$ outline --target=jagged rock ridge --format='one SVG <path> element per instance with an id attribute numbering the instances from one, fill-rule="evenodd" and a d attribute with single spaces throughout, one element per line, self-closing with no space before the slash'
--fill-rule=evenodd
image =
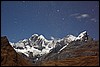
<path id="1" fill-rule="evenodd" d="M 20 41 L 16 43 L 12 43 L 10 42 L 12 46 L 12 48 L 13 46 L 16 51 L 17 52 L 22 53 L 28 57 L 31 55 L 34 57 L 34 56 L 38 55 L 42 56 L 42 55 L 50 53 L 52 51 L 56 50 L 56 52 L 60 51 L 59 52 L 69 45 L 69 43 L 73 42 L 74 41 L 79 41 L 84 42 L 88 40 L 87 38 L 88 38 L 87 32 L 85 31 L 81 33 L 80 33 L 78 37 L 77 35 L 77 37 L 72 35 L 68 35 L 65 37 L 61 39 L 53 39 L 49 40 L 45 39 L 46 38 L 42 35 L 34 34 L 28 39 L 20 40 Z"/>

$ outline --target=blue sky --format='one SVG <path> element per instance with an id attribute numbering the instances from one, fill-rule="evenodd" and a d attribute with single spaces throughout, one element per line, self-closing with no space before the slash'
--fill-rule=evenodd
<path id="1" fill-rule="evenodd" d="M 97 40 L 99 40 L 99 2 L 97 1 L 2 1 L 1 4 L 1 34 L 2 36 L 6 35 L 11 42 L 16 42 L 22 39 L 31 37 L 31 35 L 36 33 L 40 35 L 41 34 L 45 36 L 45 38 L 50 39 L 51 35 L 52 36 L 56 38 L 62 38 L 67 35 L 70 34 L 72 34 L 76 36 L 81 32 L 85 30 L 87 31 L 89 35 Z"/>

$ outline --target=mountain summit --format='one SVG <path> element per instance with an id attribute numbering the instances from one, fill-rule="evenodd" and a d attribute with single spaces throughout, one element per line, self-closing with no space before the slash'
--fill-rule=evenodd
<path id="1" fill-rule="evenodd" d="M 15 51 L 21 53 L 22 53 L 28 57 L 29 57 L 30 54 L 30 52 L 33 57 L 37 55 L 42 56 L 42 55 L 50 53 L 52 51 L 57 48 L 57 51 L 61 50 L 60 51 L 66 46 L 67 48 L 67 45 L 70 45 L 68 44 L 74 41 L 79 41 L 86 42 L 88 40 L 88 36 L 86 31 L 85 31 L 81 33 L 80 33 L 78 37 L 72 35 L 68 35 L 65 37 L 61 39 L 53 39 L 49 40 L 45 39 L 46 38 L 42 35 L 34 34 L 28 39 L 20 40 L 20 41 L 16 43 L 11 43 L 11 42 L 9 43 L 13 46 L 11 47 L 14 47 Z"/>
<path id="2" fill-rule="evenodd" d="M 1 46 L 2 50 L 1 48 L 1 56 L 2 66 L 25 66 L 29 65 L 30 67 L 30 65 L 39 66 L 93 66 L 91 65 L 96 66 L 100 65 L 99 64 L 99 46 L 98 48 L 99 44 L 99 41 L 96 41 L 91 38 L 86 31 L 85 31 L 81 33 L 77 36 L 72 35 L 68 35 L 64 37 L 59 39 L 51 38 L 51 40 L 47 40 L 43 35 L 33 34 L 29 39 L 25 39 L 18 41 L 20 42 L 14 43 L 8 42 L 7 38 L 5 37 L 1 38 L 2 45 Z M 9 60 L 7 60 L 7 59 L 8 56 L 8 59 L 11 59 Z M 95 62 L 95 63 L 92 62 L 96 61 Z M 9 53 L 10 51 L 10 55 Z"/>

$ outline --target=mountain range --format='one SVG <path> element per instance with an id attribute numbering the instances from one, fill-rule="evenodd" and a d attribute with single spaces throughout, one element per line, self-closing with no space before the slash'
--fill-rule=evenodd
<path id="1" fill-rule="evenodd" d="M 16 43 L 11 43 L 11 42 L 9 43 L 13 46 L 11 47 L 14 47 L 15 51 L 21 53 L 22 53 L 28 57 L 29 57 L 30 53 L 34 56 L 38 55 L 42 56 L 42 55 L 50 53 L 50 51 L 55 50 L 57 47 L 57 51 L 59 51 L 59 52 L 66 47 L 68 46 L 66 45 L 70 45 L 68 44 L 74 41 L 79 41 L 83 42 L 84 41 L 85 42 L 87 40 L 88 36 L 86 31 L 85 31 L 81 33 L 80 33 L 78 37 L 76 37 L 72 35 L 68 35 L 65 37 L 61 39 L 53 39 L 49 40 L 45 39 L 46 38 L 42 35 L 34 34 L 28 39 L 20 40 L 20 41 Z"/>
<path id="2" fill-rule="evenodd" d="M 91 65 L 96 66 L 100 65 L 99 64 L 98 61 L 99 63 L 99 56 L 98 58 L 99 54 L 99 50 L 98 52 L 99 48 L 99 41 L 92 40 L 94 39 L 88 35 L 87 31 L 84 31 L 82 32 L 77 36 L 72 35 L 68 35 L 62 38 L 56 39 L 53 37 L 49 40 L 46 39 L 43 35 L 33 34 L 30 38 L 21 40 L 20 41 L 15 43 L 9 42 L 10 46 L 14 49 L 15 52 L 19 54 L 19 55 L 25 59 L 26 59 L 32 63 L 33 65 L 40 66 L 93 66 Z M 95 61 L 95 62 L 93 65 L 92 63 L 94 59 Z M 90 61 L 88 62 L 87 60 L 86 62 L 86 58 Z"/>

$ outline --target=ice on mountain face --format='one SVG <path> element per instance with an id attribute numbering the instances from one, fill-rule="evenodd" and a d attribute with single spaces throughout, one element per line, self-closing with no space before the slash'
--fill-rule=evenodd
<path id="1" fill-rule="evenodd" d="M 28 45 L 24 47 L 27 49 L 29 49 L 32 48 Z"/>
<path id="2" fill-rule="evenodd" d="M 60 40 L 53 40 L 47 45 L 50 49 L 53 48 L 51 49 L 56 48 L 54 47 L 58 44 L 56 43 L 62 41 Z"/>
<path id="3" fill-rule="evenodd" d="M 9 42 L 12 47 L 16 44 L 15 43 Z"/>
<path id="4" fill-rule="evenodd" d="M 71 43 L 73 41 L 77 41 L 78 40 L 82 41 L 84 38 L 85 37 L 87 36 L 87 32 L 85 31 L 81 33 L 80 33 L 78 37 L 72 36 L 74 35 L 68 35 L 65 37 L 61 39 L 54 39 L 53 36 L 51 40 L 44 39 L 46 38 L 42 35 L 35 34 L 33 35 L 28 39 L 20 40 L 19 42 L 15 43 L 11 43 L 11 45 L 14 45 L 14 50 L 15 48 L 16 52 L 20 52 L 24 54 L 28 57 L 29 57 L 29 54 L 32 53 L 33 57 L 37 55 L 39 55 L 48 54 L 51 50 L 55 48 L 59 48 L 59 49 L 58 53 L 62 51 L 66 46 L 67 48 L 67 44 L 68 46 L 70 42 Z M 21 49 L 22 48 L 24 49 Z"/>
<path id="5" fill-rule="evenodd" d="M 28 49 L 21 49 L 23 50 L 17 49 L 14 50 L 17 52 L 19 52 L 25 54 L 28 58 L 29 56 L 29 52 L 32 52 L 33 53 L 33 57 L 34 56 L 41 53 L 41 51 L 32 47 L 30 48 L 29 46 L 25 47 Z"/>
<path id="6" fill-rule="evenodd" d="M 37 36 L 39 35 L 37 34 L 33 34 L 32 37 Z"/>
<path id="7" fill-rule="evenodd" d="M 75 40 L 77 38 L 75 36 L 71 35 L 66 35 L 68 36 L 64 38 L 64 42 L 67 43 L 69 43 Z"/>
<path id="8" fill-rule="evenodd" d="M 85 31 L 81 33 L 78 37 L 82 38 L 86 33 L 86 31 Z"/>
<path id="9" fill-rule="evenodd" d="M 28 41 L 29 40 L 25 39 L 23 40 L 21 41 L 24 42 Z"/>
<path id="10" fill-rule="evenodd" d="M 37 34 L 33 34 L 35 35 L 31 35 L 33 36 L 28 39 L 20 40 L 20 41 L 16 43 L 11 43 L 14 44 L 15 44 L 15 48 L 14 48 L 16 52 L 19 52 L 24 54 L 28 57 L 29 57 L 29 53 L 32 52 L 33 54 L 33 56 L 40 54 L 41 55 L 49 53 L 49 52 L 51 48 L 47 47 L 49 46 L 47 45 L 52 43 L 52 40 L 46 40 L 43 35 L 38 36 Z M 34 48 L 37 47 L 38 49 Z M 42 49 L 42 51 L 40 50 L 39 49 Z M 31 44 L 32 47 L 30 47 Z M 51 47 L 53 47 L 52 45 Z M 34 44 L 35 44 L 35 45 L 34 46 Z M 43 49 L 43 47 L 44 47 L 44 48 Z M 23 49 L 22 50 L 22 48 L 23 48 Z"/>
<path id="11" fill-rule="evenodd" d="M 51 36 L 51 39 L 54 40 L 54 37 Z"/>
<path id="12" fill-rule="evenodd" d="M 66 45 L 59 50 L 58 53 L 60 53 L 63 49 L 67 47 L 68 44 L 67 42 L 67 45 Z"/>
<path id="13" fill-rule="evenodd" d="M 34 56 L 41 53 L 41 51 L 37 49 L 33 48 L 30 49 L 29 50 L 28 48 L 27 53 L 28 51 L 33 53 L 33 57 Z"/>
<path id="14" fill-rule="evenodd" d="M 50 49 L 48 48 L 44 49 L 43 49 L 41 53 L 41 54 L 45 54 L 49 53 Z"/>
<path id="15" fill-rule="evenodd" d="M 79 35 L 75 40 L 75 41 L 78 40 L 82 40 L 80 41 L 87 40 L 87 38 L 88 36 L 86 31 L 83 32 L 79 34 Z"/>
<path id="16" fill-rule="evenodd" d="M 46 44 L 48 42 L 49 44 L 50 41 L 46 39 L 43 35 L 41 35 L 37 38 L 40 39 L 42 39 Z"/>
<path id="17" fill-rule="evenodd" d="M 76 37 L 72 35 L 69 35 L 68 38 L 69 39 L 73 41 L 74 41 Z"/>
<path id="18" fill-rule="evenodd" d="M 42 39 L 45 39 L 43 35 L 38 36 Z"/>
<path id="19" fill-rule="evenodd" d="M 25 47 L 24 44 L 25 43 L 15 43 L 16 47 L 16 48 L 21 47 Z"/>
<path id="20" fill-rule="evenodd" d="M 39 35 L 36 34 L 32 35 L 29 39 L 29 41 L 36 41 L 38 37 L 38 36 Z"/>

